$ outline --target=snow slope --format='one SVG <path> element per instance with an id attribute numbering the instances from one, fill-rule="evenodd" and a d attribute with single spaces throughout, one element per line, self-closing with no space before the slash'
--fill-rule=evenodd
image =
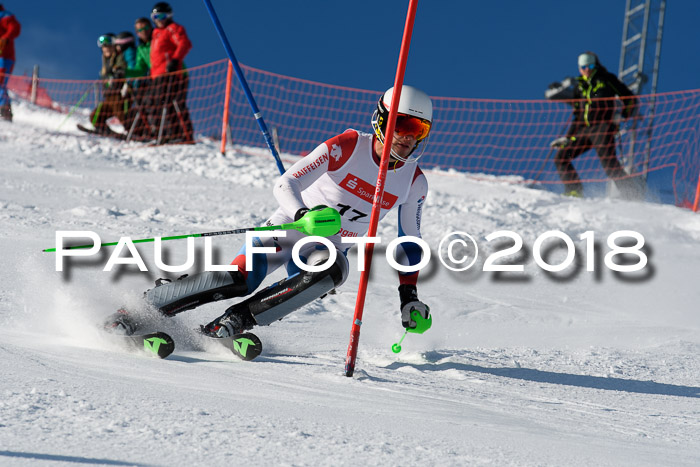
<path id="1" fill-rule="evenodd" d="M 476 181 L 464 174 L 427 172 L 431 190 L 424 213 L 423 234 L 434 255 L 419 284 L 419 295 L 434 311 L 434 327 L 423 336 L 407 335 L 400 355 L 389 350 L 401 336 L 395 275 L 382 256 L 375 258 L 355 376 L 347 379 L 342 372 L 359 276 L 355 270 L 339 293 L 309 305 L 270 327 L 256 329 L 266 348 L 258 361 L 244 362 L 195 336 L 192 330 L 223 312 L 227 304 L 211 304 L 156 325 L 176 338 L 176 352 L 165 361 L 122 352 L 101 341 L 94 325 L 122 304 L 134 305 L 156 277 L 168 276 L 155 270 L 151 244 L 138 247 L 151 272 L 142 274 L 132 266 L 103 273 L 108 256 L 73 261 L 64 273 L 55 272 L 54 256 L 40 251 L 54 244 L 55 230 L 93 230 L 105 241 L 230 229 L 261 224 L 276 206 L 270 192 L 277 168 L 265 151 L 241 147 L 222 158 L 214 141 L 191 146 L 150 148 L 90 137 L 73 130 L 75 119 L 56 130 L 63 116 L 17 104 L 14 124 L 0 122 L 0 398 L 0 465 L 246 465 L 631 465 L 700 465 L 700 330 L 698 266 L 700 262 L 700 216 L 674 207 L 603 199 L 569 199 L 547 192 L 494 181 Z M 650 264 L 640 273 L 615 274 L 603 266 L 607 236 L 618 230 L 636 230 L 645 236 Z M 558 274 L 547 274 L 534 263 L 532 252 L 536 236 L 559 229 L 575 240 L 579 263 Z M 467 272 L 449 272 L 435 257 L 440 239 L 455 229 L 468 232 L 479 241 L 479 262 Z M 524 239 L 525 253 L 507 258 L 525 264 L 525 273 L 483 273 L 485 256 L 498 248 L 483 237 L 503 229 L 516 232 Z M 597 242 L 596 272 L 585 271 L 585 244 L 577 238 L 585 231 L 594 231 Z M 216 237 L 214 244 L 221 264 L 235 255 L 243 237 Z M 184 242 L 166 244 L 171 265 L 185 262 Z M 388 242 L 396 233 L 395 213 L 380 226 L 379 235 Z M 554 264 L 564 260 L 561 247 L 547 257 Z"/>

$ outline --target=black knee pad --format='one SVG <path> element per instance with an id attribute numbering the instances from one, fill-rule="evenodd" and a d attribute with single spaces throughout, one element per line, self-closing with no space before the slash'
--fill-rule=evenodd
<path id="1" fill-rule="evenodd" d="M 334 263 L 326 270 L 310 274 L 322 274 L 327 273 L 333 279 L 334 287 L 338 287 L 344 283 L 347 278 L 349 268 L 347 258 L 341 253 L 336 251 L 336 258 Z M 326 249 L 313 251 L 309 256 L 307 263 L 314 266 L 321 264 L 326 262 L 330 256 L 330 252 Z"/>

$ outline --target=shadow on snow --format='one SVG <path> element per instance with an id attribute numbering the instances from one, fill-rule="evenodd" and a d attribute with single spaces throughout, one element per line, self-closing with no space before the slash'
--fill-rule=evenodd
<path id="1" fill-rule="evenodd" d="M 4 456 L 14 458 L 19 458 L 37 460 L 84 464 L 110 465 L 123 466 L 143 466 L 145 467 L 151 464 L 145 464 L 107 459 L 72 456 L 57 455 L 36 453 L 9 451 L 0 451 L 0 456 Z"/>
<path id="2" fill-rule="evenodd" d="M 408 366 L 424 371 L 442 371 L 450 369 L 486 374 L 526 381 L 604 390 L 643 394 L 683 397 L 700 398 L 700 387 L 686 386 L 612 377 L 605 377 L 555 372 L 523 368 L 485 367 L 471 364 L 452 362 L 418 364 L 401 362 L 395 362 L 383 368 L 394 370 Z"/>

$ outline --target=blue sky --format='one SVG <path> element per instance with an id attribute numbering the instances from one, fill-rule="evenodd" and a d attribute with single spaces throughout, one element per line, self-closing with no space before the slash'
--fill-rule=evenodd
<path id="1" fill-rule="evenodd" d="M 584 3 L 560 0 L 517 1 L 513 0 L 470 1 L 424 0 L 419 4 L 405 82 L 422 88 L 431 95 L 473 98 L 540 99 L 548 83 L 577 73 L 576 56 L 584 50 L 596 51 L 607 68 L 618 71 L 625 0 L 590 0 Z M 212 0 L 240 62 L 273 72 L 326 83 L 380 91 L 392 86 L 408 1 L 389 0 L 319 1 L 234 1 Z M 29 73 L 34 64 L 39 64 L 42 78 L 96 79 L 101 60 L 95 39 L 104 32 L 133 31 L 133 19 L 148 15 L 154 2 L 139 0 L 121 0 L 116 2 L 25 0 L 3 0 L 6 9 L 16 14 L 24 29 L 17 43 L 15 74 Z M 695 31 L 700 20 L 700 0 L 675 0 L 668 3 L 658 92 L 700 88 L 700 42 Z M 202 1 L 172 0 L 176 21 L 184 25 L 195 47 L 185 61 L 191 67 L 226 57 Z"/>

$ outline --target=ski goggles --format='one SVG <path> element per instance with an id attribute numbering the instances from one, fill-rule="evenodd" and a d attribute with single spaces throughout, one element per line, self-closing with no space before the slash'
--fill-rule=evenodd
<path id="1" fill-rule="evenodd" d="M 170 13 L 156 12 L 152 12 L 150 16 L 153 21 L 164 21 L 172 17 L 172 14 Z"/>
<path id="2" fill-rule="evenodd" d="M 399 114 L 397 117 L 395 127 L 395 133 L 401 136 L 413 136 L 418 141 L 419 141 L 427 137 L 431 128 L 431 123 L 430 121 L 413 116 Z"/>
<path id="3" fill-rule="evenodd" d="M 110 35 L 100 35 L 97 41 L 97 46 L 100 47 L 106 46 L 110 46 L 114 45 L 114 37 Z"/>
<path id="4" fill-rule="evenodd" d="M 150 31 L 152 28 L 149 26 L 143 26 L 145 27 L 136 28 L 136 31 L 137 33 Z"/>
<path id="5" fill-rule="evenodd" d="M 592 70 L 596 68 L 596 65 L 594 64 L 589 64 L 587 65 L 583 65 L 578 68 L 583 69 L 587 69 Z"/>
<path id="6" fill-rule="evenodd" d="M 133 37 L 126 37 L 122 38 L 117 38 L 114 40 L 114 44 L 117 45 L 123 46 L 124 45 L 133 44 L 135 41 Z"/>

